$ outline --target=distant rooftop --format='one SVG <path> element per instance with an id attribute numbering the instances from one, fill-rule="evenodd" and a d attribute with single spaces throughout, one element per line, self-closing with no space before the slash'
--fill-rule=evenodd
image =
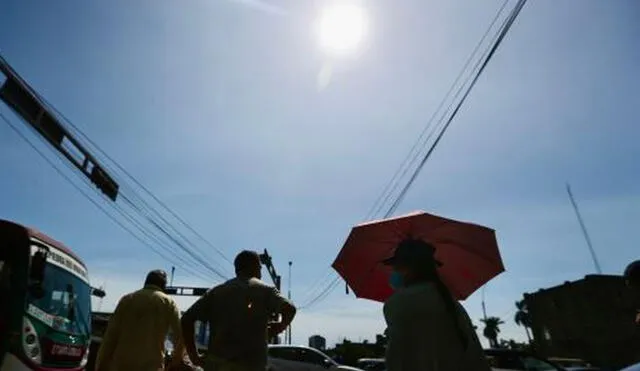
<path id="1" fill-rule="evenodd" d="M 525 293 L 525 296 L 530 295 L 542 293 L 546 293 L 569 287 L 574 285 L 579 284 L 586 282 L 598 282 L 605 283 L 603 282 L 614 283 L 618 283 L 623 281 L 623 277 L 618 275 L 610 275 L 590 274 L 592 275 L 587 275 L 583 278 L 573 281 L 566 281 L 562 284 L 543 289 L 540 289 L 534 292 L 530 293 Z"/>

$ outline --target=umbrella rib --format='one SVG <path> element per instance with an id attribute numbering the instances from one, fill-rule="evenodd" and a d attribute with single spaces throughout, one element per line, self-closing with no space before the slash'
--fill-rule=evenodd
<path id="1" fill-rule="evenodd" d="M 454 244 L 460 248 L 473 254 L 476 255 L 489 262 L 493 262 L 494 260 L 493 258 L 486 255 L 483 252 L 479 251 L 472 250 L 468 248 L 464 245 L 456 243 L 451 239 L 451 244 Z M 452 221 L 445 218 L 441 218 L 443 219 L 440 224 L 431 230 L 432 232 L 442 228 L 444 226 L 453 223 L 459 223 L 461 222 Z M 433 242 L 437 243 L 447 243 L 450 241 L 444 240 L 445 241 L 441 240 Z M 480 226 L 475 226 L 478 227 Z"/>

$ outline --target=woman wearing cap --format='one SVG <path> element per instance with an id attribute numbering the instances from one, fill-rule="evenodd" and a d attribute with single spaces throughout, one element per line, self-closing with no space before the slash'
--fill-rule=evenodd
<path id="1" fill-rule="evenodd" d="M 389 340 L 386 359 L 388 371 L 489 371 L 490 368 L 470 319 L 463 307 L 452 297 L 449 291 L 440 279 L 436 268 L 442 264 L 435 260 L 433 246 L 422 240 L 406 239 L 399 244 L 393 256 L 383 262 L 393 268 L 390 283 L 396 292 L 384 304 L 384 315 L 387 323 Z"/>

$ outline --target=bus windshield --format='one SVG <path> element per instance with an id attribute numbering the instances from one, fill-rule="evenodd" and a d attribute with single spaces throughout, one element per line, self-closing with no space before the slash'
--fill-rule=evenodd
<path id="1" fill-rule="evenodd" d="M 45 293 L 40 299 L 29 294 L 28 309 L 29 313 L 53 329 L 79 335 L 90 336 L 90 315 L 91 289 L 88 283 L 70 272 L 52 264 L 47 264 L 45 271 L 43 287 Z"/>

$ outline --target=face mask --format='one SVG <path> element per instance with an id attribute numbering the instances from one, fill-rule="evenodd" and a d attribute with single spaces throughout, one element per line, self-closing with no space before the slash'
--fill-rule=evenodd
<path id="1" fill-rule="evenodd" d="M 404 279 L 401 273 L 397 272 L 398 271 L 393 271 L 389 279 L 389 283 L 391 287 L 395 290 L 396 290 L 403 287 L 404 285 Z"/>

